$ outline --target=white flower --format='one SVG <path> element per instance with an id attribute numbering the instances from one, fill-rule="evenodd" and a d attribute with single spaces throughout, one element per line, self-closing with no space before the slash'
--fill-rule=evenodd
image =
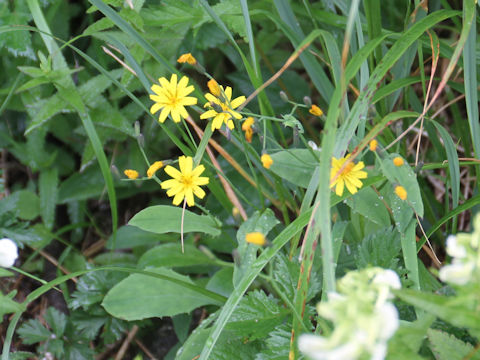
<path id="1" fill-rule="evenodd" d="M 0 240 L 0 266 L 3 267 L 9 267 L 13 266 L 18 256 L 18 252 L 17 245 L 11 240 L 7 238 L 4 238 Z"/>
<path id="2" fill-rule="evenodd" d="M 444 266 L 440 269 L 439 274 L 439 278 L 444 282 L 448 282 L 453 283 L 459 285 L 463 285 L 469 282 L 474 268 L 474 262 L 468 262 L 464 263 L 460 262 L 456 262 L 455 259 L 452 264 Z"/>
<path id="3" fill-rule="evenodd" d="M 384 285 L 392 289 L 400 289 L 401 287 L 401 283 L 397 273 L 392 270 L 388 269 L 382 271 L 375 275 L 373 282 L 374 284 L 383 285 Z"/>
<path id="4" fill-rule="evenodd" d="M 451 236 L 448 236 L 446 244 L 447 244 L 447 248 L 446 250 L 448 254 L 452 257 L 457 258 L 464 258 L 467 256 L 467 252 L 464 246 L 463 245 L 458 243 L 457 238 L 457 237 L 453 235 L 449 235 Z"/>

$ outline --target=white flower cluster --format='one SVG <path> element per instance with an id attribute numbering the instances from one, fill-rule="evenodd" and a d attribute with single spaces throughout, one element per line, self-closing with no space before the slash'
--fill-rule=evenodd
<path id="1" fill-rule="evenodd" d="M 398 313 L 395 307 L 389 300 L 393 298 L 390 289 L 400 289 L 401 283 L 395 271 L 378 268 L 370 268 L 358 271 L 351 271 L 338 282 L 338 293 L 329 293 L 328 301 L 318 304 L 317 309 L 320 316 L 331 321 L 335 327 L 328 337 L 308 334 L 301 335 L 298 343 L 300 351 L 313 360 L 349 360 L 366 359 L 379 360 L 384 359 L 387 351 L 387 342 L 397 329 L 399 325 Z"/>
<path id="2" fill-rule="evenodd" d="M 452 261 L 450 265 L 447 265 L 441 268 L 439 272 L 439 277 L 442 281 L 460 285 L 464 285 L 468 283 L 480 282 L 480 214 L 476 216 L 474 223 L 474 231 L 472 234 L 460 233 L 455 236 L 451 235 L 447 238 L 447 254 L 452 257 Z"/>
<path id="3" fill-rule="evenodd" d="M 13 266 L 18 256 L 18 252 L 17 245 L 11 240 L 7 238 L 4 238 L 0 240 L 0 267 L 9 267 Z"/>

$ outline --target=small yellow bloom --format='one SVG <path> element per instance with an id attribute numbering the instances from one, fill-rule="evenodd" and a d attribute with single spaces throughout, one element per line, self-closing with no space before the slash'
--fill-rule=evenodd
<path id="1" fill-rule="evenodd" d="M 397 185 L 394 190 L 396 195 L 402 200 L 406 200 L 407 198 L 407 192 L 405 188 L 401 186 Z"/>
<path id="2" fill-rule="evenodd" d="M 167 194 L 169 197 L 173 197 L 173 205 L 179 205 L 185 198 L 188 206 L 194 206 L 194 195 L 202 199 L 205 197 L 205 191 L 200 186 L 205 185 L 209 183 L 209 177 L 200 177 L 200 176 L 206 168 L 202 165 L 193 168 L 193 157 L 179 156 L 179 163 L 180 171 L 169 165 L 165 167 L 165 172 L 173 178 L 165 181 L 164 180 L 161 184 L 162 189 L 168 189 Z"/>
<path id="3" fill-rule="evenodd" d="M 337 175 L 340 169 L 350 156 L 350 154 L 345 157 L 338 159 L 334 157 L 332 159 L 332 166 L 330 176 L 330 188 L 335 187 L 335 191 L 338 196 L 342 196 L 345 185 L 351 194 L 355 194 L 364 184 L 359 180 L 367 178 L 367 172 L 360 170 L 364 168 L 364 163 L 361 161 L 356 164 L 353 162 L 349 162 L 338 176 Z M 333 179 L 337 176 L 335 180 Z"/>
<path id="4" fill-rule="evenodd" d="M 252 126 L 254 123 L 255 122 L 253 117 L 249 117 L 243 122 L 242 126 L 242 130 L 245 131 L 245 137 L 247 142 L 250 143 L 251 143 L 253 134 L 253 131 Z"/>
<path id="5" fill-rule="evenodd" d="M 232 120 L 232 117 L 236 119 L 241 119 L 242 115 L 234 110 L 242 104 L 246 100 L 246 96 L 240 96 L 233 100 L 232 99 L 232 88 L 228 86 L 224 89 L 215 82 L 218 88 L 219 89 L 215 89 L 215 86 L 208 86 L 214 88 L 209 90 L 213 92 L 211 93 L 204 94 L 208 101 L 203 107 L 209 109 L 199 117 L 202 119 L 214 118 L 211 125 L 212 131 L 216 129 L 220 129 L 223 123 L 227 125 L 229 129 L 234 130 L 234 124 Z M 216 96 L 217 90 L 219 90 L 220 95 Z"/>
<path id="6" fill-rule="evenodd" d="M 370 141 L 369 146 L 370 151 L 374 152 L 375 151 L 376 151 L 378 145 L 378 141 L 375 139 L 374 139 Z"/>
<path id="7" fill-rule="evenodd" d="M 246 242 L 251 243 L 255 245 L 264 246 L 266 243 L 266 239 L 264 235 L 262 233 L 258 232 L 254 232 L 250 233 L 247 233 L 246 236 Z"/>
<path id="8" fill-rule="evenodd" d="M 398 167 L 402 166 L 404 163 L 404 161 L 402 157 L 395 157 L 393 160 L 394 165 Z"/>
<path id="9" fill-rule="evenodd" d="M 164 77 L 160 78 L 159 82 L 161 86 L 154 84 L 151 88 L 155 95 L 149 95 L 151 100 L 155 101 L 150 110 L 151 114 L 155 114 L 157 111 L 162 110 L 159 117 L 159 120 L 162 124 L 170 113 L 171 114 L 173 121 L 177 123 L 181 121 L 181 118 L 185 118 L 188 117 L 188 113 L 184 107 L 197 104 L 197 98 L 186 96 L 195 90 L 193 85 L 187 86 L 189 79 L 184 75 L 177 84 L 177 74 L 172 74 L 170 82 Z"/>
<path id="10" fill-rule="evenodd" d="M 138 178 L 139 177 L 139 173 L 135 170 L 127 169 L 123 171 L 125 172 L 124 173 L 129 179 L 134 180 Z"/>
<path id="11" fill-rule="evenodd" d="M 207 83 L 210 93 L 217 97 L 220 97 L 221 93 L 221 90 L 218 83 L 213 79 L 210 79 Z"/>
<path id="12" fill-rule="evenodd" d="M 313 104 L 309 110 L 309 112 L 313 115 L 318 116 L 322 116 L 323 114 L 323 112 L 317 105 Z"/>
<path id="13" fill-rule="evenodd" d="M 179 63 L 187 63 L 191 65 L 196 65 L 197 61 L 192 55 L 191 53 L 185 53 L 180 56 L 177 61 Z"/>
<path id="14" fill-rule="evenodd" d="M 261 157 L 261 161 L 264 168 L 269 169 L 273 163 L 273 160 L 270 155 L 266 154 L 263 154 Z"/>
<path id="15" fill-rule="evenodd" d="M 148 178 L 151 178 L 159 169 L 163 167 L 163 162 L 161 161 L 156 161 L 151 165 L 147 171 L 147 174 Z"/>

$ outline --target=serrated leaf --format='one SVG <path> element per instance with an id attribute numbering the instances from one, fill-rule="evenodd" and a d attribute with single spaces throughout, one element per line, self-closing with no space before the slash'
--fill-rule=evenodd
<path id="1" fill-rule="evenodd" d="M 97 21 L 87 27 L 84 32 L 83 35 L 93 35 L 94 33 L 102 31 L 113 27 L 114 25 L 113 21 L 107 17 L 103 17 Z"/>
<path id="2" fill-rule="evenodd" d="M 228 28 L 235 33 L 244 38 L 246 37 L 246 31 L 245 24 L 242 13 L 240 3 L 236 0 L 222 0 L 217 4 L 211 7 L 215 12 L 225 23 Z"/>
<path id="3" fill-rule="evenodd" d="M 50 327 L 57 338 L 61 338 L 64 334 L 67 323 L 67 319 L 66 315 L 53 307 L 49 307 L 45 315 L 45 319 Z"/>
<path id="4" fill-rule="evenodd" d="M 16 57 L 23 56 L 34 60 L 36 59 L 31 42 L 31 34 L 27 31 L 11 31 L 0 34 L 0 48 L 5 47 L 8 51 L 10 53 Z M 0 15 L 0 25 L 7 25 L 16 26 L 21 25 L 28 26 L 31 16 L 30 14 L 18 11 L 10 12 L 7 6 L 2 9 L 2 13 Z"/>
<path id="5" fill-rule="evenodd" d="M 21 219 L 26 220 L 32 220 L 39 216 L 40 210 L 40 202 L 38 196 L 34 193 L 28 190 L 20 190 L 11 195 L 7 199 L 7 201 L 11 202 L 9 206 L 13 206 L 17 212 L 17 216 Z"/>
<path id="6" fill-rule="evenodd" d="M 288 359 L 290 350 L 291 330 L 291 325 L 287 324 L 282 324 L 270 333 L 265 341 L 267 349 L 262 350 L 262 352 L 256 355 L 255 360 L 281 360 Z"/>
<path id="7" fill-rule="evenodd" d="M 385 227 L 390 225 L 390 217 L 387 209 L 385 205 L 382 201 L 377 193 L 370 187 L 365 187 L 360 190 L 354 195 L 347 198 L 346 201 L 347 205 L 354 211 L 363 216 L 369 220 L 377 224 Z"/>
<path id="8" fill-rule="evenodd" d="M 292 149 L 277 152 L 277 153 L 271 155 L 273 162 L 270 170 L 280 177 L 285 179 L 296 185 L 304 188 L 308 187 L 311 178 L 315 169 L 318 165 L 318 159 L 313 156 L 310 150 L 306 149 Z M 293 168 L 296 171 L 292 171 Z"/>
<path id="9" fill-rule="evenodd" d="M 186 267 L 200 265 L 214 265 L 215 262 L 194 246 L 189 244 L 184 244 L 185 251 L 183 254 L 182 251 L 181 244 L 177 243 L 170 243 L 157 246 L 143 254 L 139 260 L 137 265 L 141 268 L 154 267 L 168 267 L 172 268 L 179 267 Z"/>
<path id="10" fill-rule="evenodd" d="M 270 295 L 268 297 L 262 290 L 255 290 L 244 296 L 232 314 L 230 319 L 225 328 L 230 330 L 238 336 L 243 337 L 248 337 L 250 341 L 264 337 L 282 323 L 287 313 L 286 309 L 281 307 L 277 299 Z"/>
<path id="11" fill-rule="evenodd" d="M 181 228 L 182 209 L 178 207 L 165 205 L 159 205 L 146 208 L 138 213 L 129 221 L 128 225 L 135 226 L 143 230 L 159 234 L 167 233 L 171 232 L 180 234 Z M 185 209 L 183 229 L 184 233 L 195 232 L 200 232 L 210 234 L 214 236 L 220 235 L 220 231 L 216 222 L 211 216 L 199 215 Z"/>
<path id="12" fill-rule="evenodd" d="M 464 342 L 454 336 L 442 331 L 433 329 L 429 329 L 427 332 L 427 336 L 430 344 L 430 348 L 434 354 L 437 360 L 461 360 L 466 358 L 474 349 L 472 345 Z M 476 351 L 478 356 L 470 358 L 472 359 L 477 358 L 477 360 L 480 356 Z"/>
<path id="13" fill-rule="evenodd" d="M 397 157 L 401 157 L 400 155 L 393 153 L 380 160 L 381 169 L 384 176 L 391 182 L 393 186 L 400 185 L 407 191 L 407 199 L 404 201 L 411 206 L 420 217 L 423 217 L 424 209 L 419 186 L 416 175 L 406 161 L 402 158 L 405 163 L 401 166 L 394 166 L 393 159 Z"/>
<path id="14" fill-rule="evenodd" d="M 28 345 L 48 340 L 52 336 L 51 332 L 47 329 L 37 320 L 31 319 L 26 322 L 19 327 L 17 331 L 18 335 L 22 338 L 24 344 Z"/>
<path id="15" fill-rule="evenodd" d="M 279 222 L 271 209 L 267 209 L 262 213 L 257 211 L 246 221 L 242 224 L 237 232 L 237 238 L 238 246 L 237 251 L 239 263 L 237 263 L 234 269 L 234 275 L 233 279 L 234 287 L 241 279 L 246 271 L 247 272 L 251 264 L 255 261 L 258 250 L 257 246 L 252 244 L 248 244 L 245 239 L 247 233 L 256 232 L 261 232 L 266 238 L 268 234 Z"/>
<path id="16" fill-rule="evenodd" d="M 49 169 L 41 171 L 39 178 L 40 207 L 43 221 L 46 227 L 49 229 L 53 228 L 55 217 L 55 212 L 58 195 L 58 171 L 56 167 L 54 167 Z"/>
<path id="17" fill-rule="evenodd" d="M 235 338 L 233 332 L 226 330 L 224 330 L 210 356 L 211 359 L 218 360 L 250 360 L 254 358 L 255 354 L 259 353 L 261 348 L 257 342 L 247 342 L 242 338 Z M 211 329 L 201 329 L 193 332 L 189 337 L 183 346 L 177 353 L 176 360 L 191 360 L 197 358 L 207 339 Z"/>
<path id="18" fill-rule="evenodd" d="M 203 293 L 190 287 L 184 286 L 184 283 L 194 285 L 189 277 L 181 275 L 169 269 L 161 268 L 156 269 L 149 269 L 149 271 L 157 273 L 179 281 L 177 283 L 156 277 L 138 274 L 131 275 L 112 288 L 105 297 L 102 303 L 107 312 L 116 317 L 126 320 L 139 320 L 152 317 L 172 316 L 178 314 L 188 312 L 198 307 L 209 304 L 214 304 L 219 305 L 219 301 L 211 297 L 207 296 Z"/>
<path id="19" fill-rule="evenodd" d="M 109 271 L 94 271 L 86 274 L 80 278 L 77 284 L 76 291 L 72 293 L 69 307 L 73 309 L 77 309 L 81 307 L 87 309 L 92 305 L 101 302 L 108 291 L 126 277 L 124 273 Z"/>
<path id="20" fill-rule="evenodd" d="M 399 252 L 400 253 L 401 248 L 400 235 L 393 227 L 388 227 L 369 235 L 363 239 L 361 243 L 357 245 L 357 250 L 355 256 L 355 260 L 358 268 L 363 268 L 371 266 L 376 266 L 388 269 L 395 269 L 397 265 Z"/>

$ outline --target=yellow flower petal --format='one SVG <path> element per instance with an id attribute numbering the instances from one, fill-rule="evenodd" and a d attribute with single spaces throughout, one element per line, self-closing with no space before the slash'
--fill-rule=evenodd
<path id="1" fill-rule="evenodd" d="M 374 139 L 370 141 L 369 146 L 370 151 L 376 151 L 378 145 L 378 141 L 375 139 Z"/>
<path id="2" fill-rule="evenodd" d="M 270 155 L 266 154 L 263 154 L 261 157 L 261 161 L 263 166 L 267 169 L 269 169 L 273 163 L 273 160 Z"/>
<path id="3" fill-rule="evenodd" d="M 317 116 L 321 116 L 323 115 L 323 111 L 316 105 L 313 104 L 309 110 L 309 112 L 313 115 Z"/>
<path id="4" fill-rule="evenodd" d="M 195 65 L 197 62 L 197 61 L 194 56 L 190 53 L 184 53 L 186 54 L 182 54 L 177 60 L 178 63 L 187 63 L 191 65 Z"/>
<path id="5" fill-rule="evenodd" d="M 148 178 L 151 178 L 156 172 L 157 171 L 162 167 L 163 167 L 163 162 L 161 161 L 156 161 L 151 165 L 147 171 L 147 174 Z"/>
<path id="6" fill-rule="evenodd" d="M 403 158 L 398 156 L 399 157 L 395 157 L 393 160 L 394 165 L 398 167 L 402 166 L 404 163 L 404 162 Z"/>

